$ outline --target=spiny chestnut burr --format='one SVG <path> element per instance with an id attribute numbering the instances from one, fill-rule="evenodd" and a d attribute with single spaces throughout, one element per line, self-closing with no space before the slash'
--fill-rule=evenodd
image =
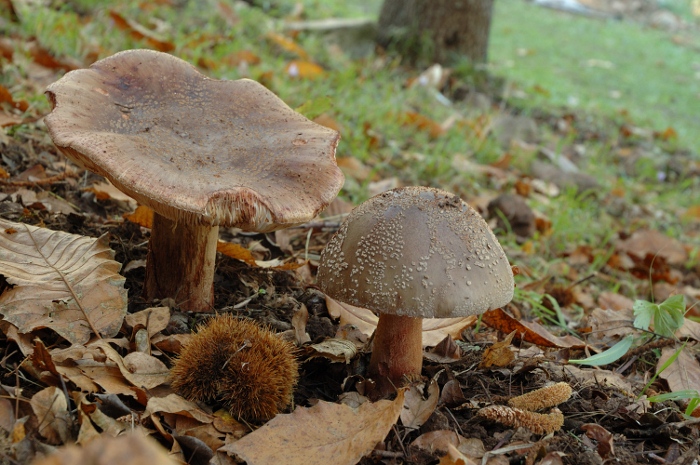
<path id="1" fill-rule="evenodd" d="M 291 404 L 293 391 L 298 379 L 298 364 L 294 354 L 294 346 L 252 321 L 238 319 L 226 313 L 213 318 L 197 332 L 183 349 L 171 371 L 171 385 L 174 390 L 187 399 L 208 404 L 219 403 L 226 407 L 234 417 L 253 422 L 260 422 L 268 420 Z"/>

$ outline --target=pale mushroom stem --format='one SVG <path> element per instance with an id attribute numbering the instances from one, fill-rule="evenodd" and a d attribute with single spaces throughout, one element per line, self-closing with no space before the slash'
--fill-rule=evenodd
<path id="1" fill-rule="evenodd" d="M 422 366 L 422 319 L 388 314 L 380 314 L 378 324 L 374 336 L 372 355 L 370 360 L 369 371 L 370 375 L 380 382 L 382 378 L 388 378 L 397 387 L 401 386 L 405 377 L 411 378 L 420 375 Z"/>
<path id="2" fill-rule="evenodd" d="M 182 221 L 178 222 L 169 219 L 155 212 L 148 251 L 144 289 L 145 300 L 172 298 L 182 310 L 200 312 L 212 311 L 214 302 L 213 282 L 219 226 L 189 224 Z"/>

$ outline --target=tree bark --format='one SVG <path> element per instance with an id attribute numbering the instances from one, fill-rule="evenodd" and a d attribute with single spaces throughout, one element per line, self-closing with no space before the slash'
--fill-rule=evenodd
<path id="1" fill-rule="evenodd" d="M 394 48 L 399 52 L 413 59 L 427 58 L 434 62 L 448 64 L 460 56 L 469 58 L 474 64 L 486 63 L 487 57 L 488 41 L 494 0 L 384 0 L 378 24 L 378 44 L 388 48 Z"/>
<path id="2" fill-rule="evenodd" d="M 143 295 L 146 300 L 172 298 L 179 307 L 185 311 L 208 312 L 213 310 L 214 298 L 213 283 L 219 226 L 212 226 L 183 224 L 154 213 L 154 217 L 149 244 Z"/>

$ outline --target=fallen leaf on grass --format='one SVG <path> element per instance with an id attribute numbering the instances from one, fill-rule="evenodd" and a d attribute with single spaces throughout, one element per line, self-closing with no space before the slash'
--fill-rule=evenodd
<path id="1" fill-rule="evenodd" d="M 291 77 L 298 78 L 313 79 L 322 76 L 325 72 L 323 68 L 317 64 L 309 61 L 302 61 L 297 60 L 289 62 L 285 68 L 286 74 Z"/>
<path id="2" fill-rule="evenodd" d="M 669 358 L 675 354 L 679 349 L 676 347 L 666 347 L 662 349 L 661 357 L 658 360 L 656 369 L 659 376 L 667 381 L 671 392 L 690 390 L 694 390 L 700 392 L 700 364 L 696 356 L 696 351 L 687 345 L 679 353 L 677 359 L 662 371 L 662 368 Z"/>
<path id="3" fill-rule="evenodd" d="M 235 454 L 250 465 L 278 465 L 283 463 L 289 465 L 324 465 L 331 463 L 338 465 L 354 465 L 363 457 L 373 450 L 377 443 L 383 441 L 398 418 L 404 404 L 404 391 L 400 389 L 395 401 L 381 400 L 375 403 L 365 403 L 356 408 L 352 408 L 346 405 L 320 401 L 311 408 L 298 407 L 293 413 L 279 415 L 254 432 L 233 443 L 224 446 L 221 450 Z"/>
<path id="4" fill-rule="evenodd" d="M 439 123 L 421 114 L 415 112 L 407 111 L 400 115 L 399 116 L 399 122 L 405 126 L 412 126 L 420 130 L 425 131 L 429 134 L 431 138 L 436 138 L 443 134 L 445 131 Z"/>
<path id="5" fill-rule="evenodd" d="M 664 234 L 656 230 L 638 230 L 632 234 L 629 238 L 617 244 L 617 249 L 631 255 L 642 258 L 649 254 L 663 258 L 667 264 L 674 266 L 678 266 L 682 265 L 687 261 L 688 257 L 687 251 L 679 241 Z"/>
<path id="6" fill-rule="evenodd" d="M 45 326 L 55 331 L 70 342 L 76 344 L 85 344 L 93 332 L 101 336 L 112 337 L 119 331 L 127 309 L 127 292 L 124 288 L 125 278 L 119 274 L 120 264 L 113 260 L 114 252 L 109 248 L 107 234 L 96 239 L 4 220 L 0 220 L 0 272 L 14 287 L 5 291 L 0 297 L 0 313 L 24 334 Z M 12 235 L 7 230 L 16 230 Z"/>
<path id="7" fill-rule="evenodd" d="M 274 32 L 269 32 L 265 37 L 273 43 L 285 51 L 293 54 L 297 56 L 303 60 L 308 60 L 309 56 L 307 52 L 300 46 L 290 38 Z"/>
<path id="8" fill-rule="evenodd" d="M 125 17 L 112 9 L 109 13 L 110 18 L 113 20 L 118 29 L 126 31 L 136 40 L 145 40 L 150 47 L 162 52 L 169 52 L 175 49 L 175 45 L 171 42 L 165 41 L 157 37 L 156 34 L 138 23 Z"/>
<path id="9" fill-rule="evenodd" d="M 559 348 L 574 348 L 579 349 L 585 347 L 585 343 L 579 339 L 569 335 L 562 337 L 555 336 L 539 324 L 515 319 L 499 308 L 485 312 L 482 316 L 482 322 L 487 325 L 504 333 L 509 334 L 514 331 L 519 338 L 542 347 Z"/>
<path id="10" fill-rule="evenodd" d="M 462 331 L 476 322 L 477 317 L 473 315 L 465 317 L 457 318 L 429 319 L 424 319 L 422 323 L 423 330 L 422 341 L 423 347 L 436 346 L 448 335 L 455 339 L 460 339 Z M 355 326 L 366 336 L 371 336 L 376 328 L 378 320 L 377 316 L 367 309 L 340 302 L 326 295 L 326 304 L 330 315 L 334 318 L 340 318 L 340 326 L 348 324 Z"/>

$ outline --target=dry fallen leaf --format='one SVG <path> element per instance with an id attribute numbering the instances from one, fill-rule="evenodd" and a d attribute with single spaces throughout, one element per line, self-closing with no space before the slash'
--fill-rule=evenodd
<path id="1" fill-rule="evenodd" d="M 479 368 L 488 368 L 492 366 L 501 367 L 506 367 L 516 358 L 511 348 L 512 340 L 516 332 L 514 329 L 504 340 L 494 343 L 491 347 L 487 347 L 484 351 Z"/>
<path id="2" fill-rule="evenodd" d="M 424 319 L 422 323 L 423 328 L 422 345 L 425 347 L 438 345 L 445 337 L 449 335 L 454 339 L 460 339 L 462 331 L 476 322 L 477 317 L 473 315 L 465 317 L 457 318 L 429 319 Z M 340 318 L 340 326 L 349 324 L 354 326 L 367 336 L 371 336 L 376 328 L 378 319 L 370 310 L 340 302 L 326 295 L 326 304 L 330 315 L 334 318 Z"/>
<path id="3" fill-rule="evenodd" d="M 586 436 L 597 441 L 597 449 L 598 453 L 603 460 L 606 460 L 610 454 L 614 456 L 613 435 L 608 430 L 597 424 L 590 423 L 581 425 L 581 429 L 586 432 Z"/>
<path id="4" fill-rule="evenodd" d="M 0 220 L 0 272 L 14 287 L 5 291 L 0 297 L 0 313 L 24 334 L 39 328 L 48 327 L 72 343 L 83 344 L 89 340 L 91 332 L 106 337 L 113 337 L 119 330 L 127 310 L 127 292 L 124 288 L 125 278 L 119 274 L 120 264 L 113 260 L 114 253 L 108 246 L 108 239 L 106 235 L 96 239 L 4 220 Z M 16 230 L 14 234 L 8 234 L 7 230 Z"/>
<path id="5" fill-rule="evenodd" d="M 448 449 L 447 454 L 440 459 L 439 465 L 477 465 L 476 461 L 472 460 L 461 452 L 452 444 L 448 444 Z"/>
<path id="6" fill-rule="evenodd" d="M 437 381 L 434 377 L 428 385 L 426 398 L 424 398 L 424 385 L 413 385 L 406 391 L 404 403 L 400 416 L 402 424 L 406 427 L 412 429 L 417 429 L 426 422 L 433 413 L 438 403 L 440 391 Z"/>
<path id="7" fill-rule="evenodd" d="M 66 396 L 62 390 L 52 386 L 44 389 L 33 396 L 30 402 L 32 408 L 39 421 L 38 429 L 40 434 L 51 444 L 57 444 L 66 443 L 71 437 L 72 420 L 67 408 L 68 405 Z"/>
<path id="8" fill-rule="evenodd" d="M 381 400 L 375 403 L 366 402 L 356 408 L 352 408 L 347 405 L 320 401 L 311 408 L 298 407 L 292 414 L 280 414 L 254 432 L 233 443 L 227 445 L 220 449 L 236 455 L 251 465 L 326 465 L 330 463 L 337 465 L 354 465 L 384 439 L 398 418 L 404 404 L 404 391 L 400 389 L 395 401 Z"/>
<path id="9" fill-rule="evenodd" d="M 435 430 L 421 435 L 411 443 L 411 446 L 420 448 L 432 453 L 440 452 L 444 454 L 448 451 L 448 445 L 459 446 L 462 437 L 455 432 L 450 430 Z"/>
<path id="10" fill-rule="evenodd" d="M 322 76 L 325 72 L 323 68 L 317 64 L 309 61 L 304 61 L 296 60 L 288 63 L 285 69 L 287 75 L 294 78 L 298 78 L 313 79 Z"/>
<path id="11" fill-rule="evenodd" d="M 175 465 L 179 463 L 168 456 L 168 452 L 154 440 L 139 434 L 127 434 L 115 438 L 104 434 L 82 447 L 71 445 L 60 449 L 45 458 L 35 461 L 32 465 L 72 465 L 76 464 L 87 465 L 116 465 L 120 464 L 139 465 Z"/>
<path id="12" fill-rule="evenodd" d="M 679 350 L 675 347 L 666 347 L 662 349 L 661 357 L 658 360 L 656 369 L 659 376 L 667 381 L 671 392 L 672 391 L 694 390 L 700 392 L 700 363 L 697 358 L 697 351 L 692 347 L 686 345 L 680 352 L 675 361 L 662 371 L 662 367 L 666 364 L 669 358 Z"/>
<path id="13" fill-rule="evenodd" d="M 482 316 L 482 322 L 491 327 L 507 334 L 516 331 L 516 336 L 526 341 L 542 347 L 561 348 L 575 348 L 579 349 L 585 347 L 585 343 L 577 338 L 569 335 L 562 337 L 555 336 L 542 326 L 533 322 L 529 322 L 513 318 L 500 308 L 485 312 Z"/>
<path id="14" fill-rule="evenodd" d="M 122 358 L 116 350 L 107 342 L 103 340 L 99 340 L 90 343 L 87 347 L 95 347 L 101 349 L 112 362 L 116 363 L 123 377 L 135 386 L 144 389 L 151 389 L 164 383 L 169 379 L 170 371 L 159 359 L 144 353 L 138 352 L 131 352 Z"/>

